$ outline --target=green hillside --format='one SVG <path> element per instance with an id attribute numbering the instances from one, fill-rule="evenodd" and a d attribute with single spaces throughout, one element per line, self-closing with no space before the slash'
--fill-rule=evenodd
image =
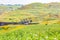
<path id="1" fill-rule="evenodd" d="M 3 13 L 0 17 L 2 21 L 4 19 L 6 20 L 7 19 L 8 20 L 10 18 L 15 20 L 15 19 L 21 19 L 22 17 L 24 17 L 28 15 L 28 16 L 31 16 L 32 15 L 32 16 L 36 16 L 39 20 L 55 20 L 55 19 L 58 19 L 59 20 L 60 19 L 60 5 L 59 5 L 60 3 L 48 3 L 48 4 L 42 4 L 42 3 L 32 3 L 32 4 L 24 5 L 22 7 L 20 7 L 19 6 L 17 7 L 17 6 L 12 6 L 11 8 L 12 10 L 10 11 L 8 10 L 4 12 Z M 8 6 L 7 7 L 6 6 L 5 7 L 3 6 L 3 8 L 0 9 L 5 9 L 11 6 Z M 15 9 L 14 11 L 13 9 Z M 12 9 L 12 8 L 14 8 Z M 21 16 L 23 16 L 21 17 Z M 0 6 L 1 7 L 1 6 Z M 9 12 L 8 11 L 9 11 Z M 2 18 L 3 17 L 3 18 Z"/>
<path id="2" fill-rule="evenodd" d="M 60 3 L 49 3 L 45 4 L 41 3 L 31 3 L 31 4 L 20 6 L 16 6 L 18 5 L 14 6 L 13 5 L 11 6 L 12 5 L 7 6 L 3 6 L 5 5 L 1 6 L 0 7 L 0 40 L 60 40 Z M 7 23 L 4 23 L 5 22 Z M 6 24 L 8 25 L 5 25 Z M 1 26 L 2 25 L 4 26 Z"/>
<path id="3" fill-rule="evenodd" d="M 10 12 L 15 10 L 21 7 L 23 5 L 16 5 L 18 4 L 14 5 L 6 5 L 2 4 L 4 5 L 0 4 L 0 15 L 4 13 L 5 12 Z"/>
<path id="4" fill-rule="evenodd" d="M 39 17 L 39 18 L 44 20 L 45 18 L 44 17 L 48 16 L 46 17 L 50 16 L 50 19 L 60 19 L 60 3 L 50 3 L 46 4 L 38 3 L 34 3 L 26 5 L 19 9 L 24 11 L 27 12 L 28 12 L 38 17 Z"/>

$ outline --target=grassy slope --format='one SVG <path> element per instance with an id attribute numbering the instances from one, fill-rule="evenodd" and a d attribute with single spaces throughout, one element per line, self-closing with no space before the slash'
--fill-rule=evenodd
<path id="1" fill-rule="evenodd" d="M 49 14 L 53 15 L 56 14 L 60 15 L 60 11 L 59 13 L 60 9 L 59 11 L 60 6 L 59 3 L 53 3 L 45 4 L 37 3 L 34 3 L 27 5 L 21 8 L 23 10 L 26 12 L 28 12 L 38 17 L 39 17 L 39 18 L 44 20 L 44 19 L 47 15 L 47 18 Z M 52 19 L 57 19 L 57 18 L 53 16 L 54 17 L 50 17 L 51 19 L 54 18 Z M 52 6 L 52 4 L 53 4 L 53 5 Z M 58 19 L 59 19 L 59 18 L 58 17 Z"/>
<path id="2" fill-rule="evenodd" d="M 1 20 L 0 21 L 4 21 L 9 22 L 7 21 L 12 22 L 16 22 L 21 21 L 19 20 L 25 18 L 29 17 L 33 17 L 34 15 L 29 13 L 22 10 L 14 10 L 16 11 L 12 11 L 7 13 L 5 12 L 4 14 L 0 15 Z M 12 20 L 9 20 L 10 19 Z"/>
<path id="3" fill-rule="evenodd" d="M 43 19 L 41 20 L 45 20 L 45 17 L 48 17 L 49 13 L 50 14 L 54 15 L 55 14 L 59 14 L 60 16 L 60 11 L 59 13 L 60 10 L 59 9 L 60 7 L 56 6 L 59 5 L 60 6 L 58 2 L 57 5 L 55 3 L 45 4 L 37 3 L 33 3 L 28 5 L 22 6 L 22 8 L 9 12 L 4 12 L 1 16 L 0 14 L 0 18 L 1 20 L 0 21 L 9 21 L 11 22 L 15 21 L 13 22 L 20 21 L 20 19 L 26 17 L 28 15 L 29 16 L 33 15 L 31 16 L 36 16 L 40 19 L 39 20 Z M 54 19 L 52 18 L 56 19 L 60 19 L 59 18 L 52 16 L 54 17 L 50 17 L 48 18 Z M 20 7 L 12 6 L 15 8 L 19 8 Z M 11 19 L 13 20 L 8 20 Z M 52 4 L 53 4 L 53 5 L 52 6 Z M 7 7 L 6 6 L 6 8 L 7 8 Z"/>
<path id="4" fill-rule="evenodd" d="M 0 40 L 57 40 L 57 39 L 60 40 L 60 24 L 52 24 L 52 25 L 27 25 L 25 29 L 19 29 L 14 31 L 11 31 L 2 35 L 0 34 Z M 27 7 L 25 7 L 26 9 L 23 8 L 22 10 L 20 9 L 20 10 L 11 11 L 11 12 L 5 12 L 4 14 L 0 15 L 0 18 L 1 20 L 0 21 L 10 21 L 13 22 L 13 21 L 16 22 L 16 21 L 20 21 L 20 19 L 28 17 L 28 16 L 38 16 L 39 15 L 40 16 L 41 13 L 42 15 L 46 15 L 46 14 L 51 13 L 53 14 L 54 13 L 55 14 L 55 13 L 59 13 L 60 10 L 58 10 L 59 8 L 57 7 L 56 9 L 55 6 L 50 8 L 50 9 L 48 5 L 43 6 L 42 4 L 41 5 L 38 2 L 39 6 L 36 6 L 35 3 L 26 6 L 29 6 L 28 8 Z M 12 20 L 9 20 L 10 17 Z M 45 17 L 45 16 L 41 16 L 41 17 Z M 41 5 L 44 7 L 41 7 Z M 40 6 L 41 8 L 39 9 Z M 33 6 L 34 4 L 35 6 Z M 27 15 L 29 15 L 27 16 Z M 52 5 L 53 6 L 53 5 Z M 56 11 L 57 11 L 57 12 Z M 1 18 L 2 18 L 2 19 Z"/>
<path id="5" fill-rule="evenodd" d="M 43 25 L 37 24 L 39 25 L 27 25 L 26 28 L 20 29 L 12 32 L 6 33 L 2 35 L 0 35 L 0 40 L 60 40 L 60 26 L 59 28 L 60 25 L 58 24 L 47 25 Z"/>
<path id="6" fill-rule="evenodd" d="M 4 34 L 12 31 L 18 30 L 26 27 L 24 26 L 26 25 L 3 25 L 5 26 L 0 26 L 0 34 Z"/>

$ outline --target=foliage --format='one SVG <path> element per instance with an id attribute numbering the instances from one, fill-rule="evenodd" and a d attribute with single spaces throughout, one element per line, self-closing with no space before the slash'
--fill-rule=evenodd
<path id="1" fill-rule="evenodd" d="M 39 25 L 27 25 L 26 28 L 21 29 L 17 30 L 7 33 L 6 33 L 2 35 L 0 33 L 0 40 L 60 40 L 60 25 L 58 24 L 47 25 L 43 25 L 37 24 Z"/>

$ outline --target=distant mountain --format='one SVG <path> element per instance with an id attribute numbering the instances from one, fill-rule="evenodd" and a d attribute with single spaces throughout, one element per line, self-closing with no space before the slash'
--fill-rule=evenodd
<path id="1" fill-rule="evenodd" d="M 0 6 L 24 6 L 21 4 L 0 4 Z"/>
<path id="2" fill-rule="evenodd" d="M 36 12 L 36 11 L 40 11 L 41 12 L 41 11 L 47 12 L 47 11 L 51 13 L 52 12 L 52 13 L 60 12 L 60 3 L 47 3 L 47 4 L 43 4 L 43 3 L 32 3 L 32 4 L 28 4 L 28 5 L 23 6 L 20 8 L 20 10 L 25 10 L 26 11 L 27 10 L 27 11 L 35 11 Z M 53 12 L 52 11 L 53 11 Z"/>
<path id="3" fill-rule="evenodd" d="M 20 8 L 23 9 L 41 9 L 39 8 L 45 6 L 41 3 L 33 3 L 31 4 L 25 5 Z"/>
<path id="4" fill-rule="evenodd" d="M 17 4 L 11 5 L 13 4 L 0 4 L 0 15 L 5 12 L 9 12 L 17 9 L 23 6 L 24 5 Z"/>

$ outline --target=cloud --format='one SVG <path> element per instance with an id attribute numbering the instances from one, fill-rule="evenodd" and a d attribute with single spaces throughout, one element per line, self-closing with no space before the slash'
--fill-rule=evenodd
<path id="1" fill-rule="evenodd" d="M 60 0 L 0 0 L 0 4 L 27 4 L 35 2 L 47 3 L 52 2 L 60 2 Z"/>

